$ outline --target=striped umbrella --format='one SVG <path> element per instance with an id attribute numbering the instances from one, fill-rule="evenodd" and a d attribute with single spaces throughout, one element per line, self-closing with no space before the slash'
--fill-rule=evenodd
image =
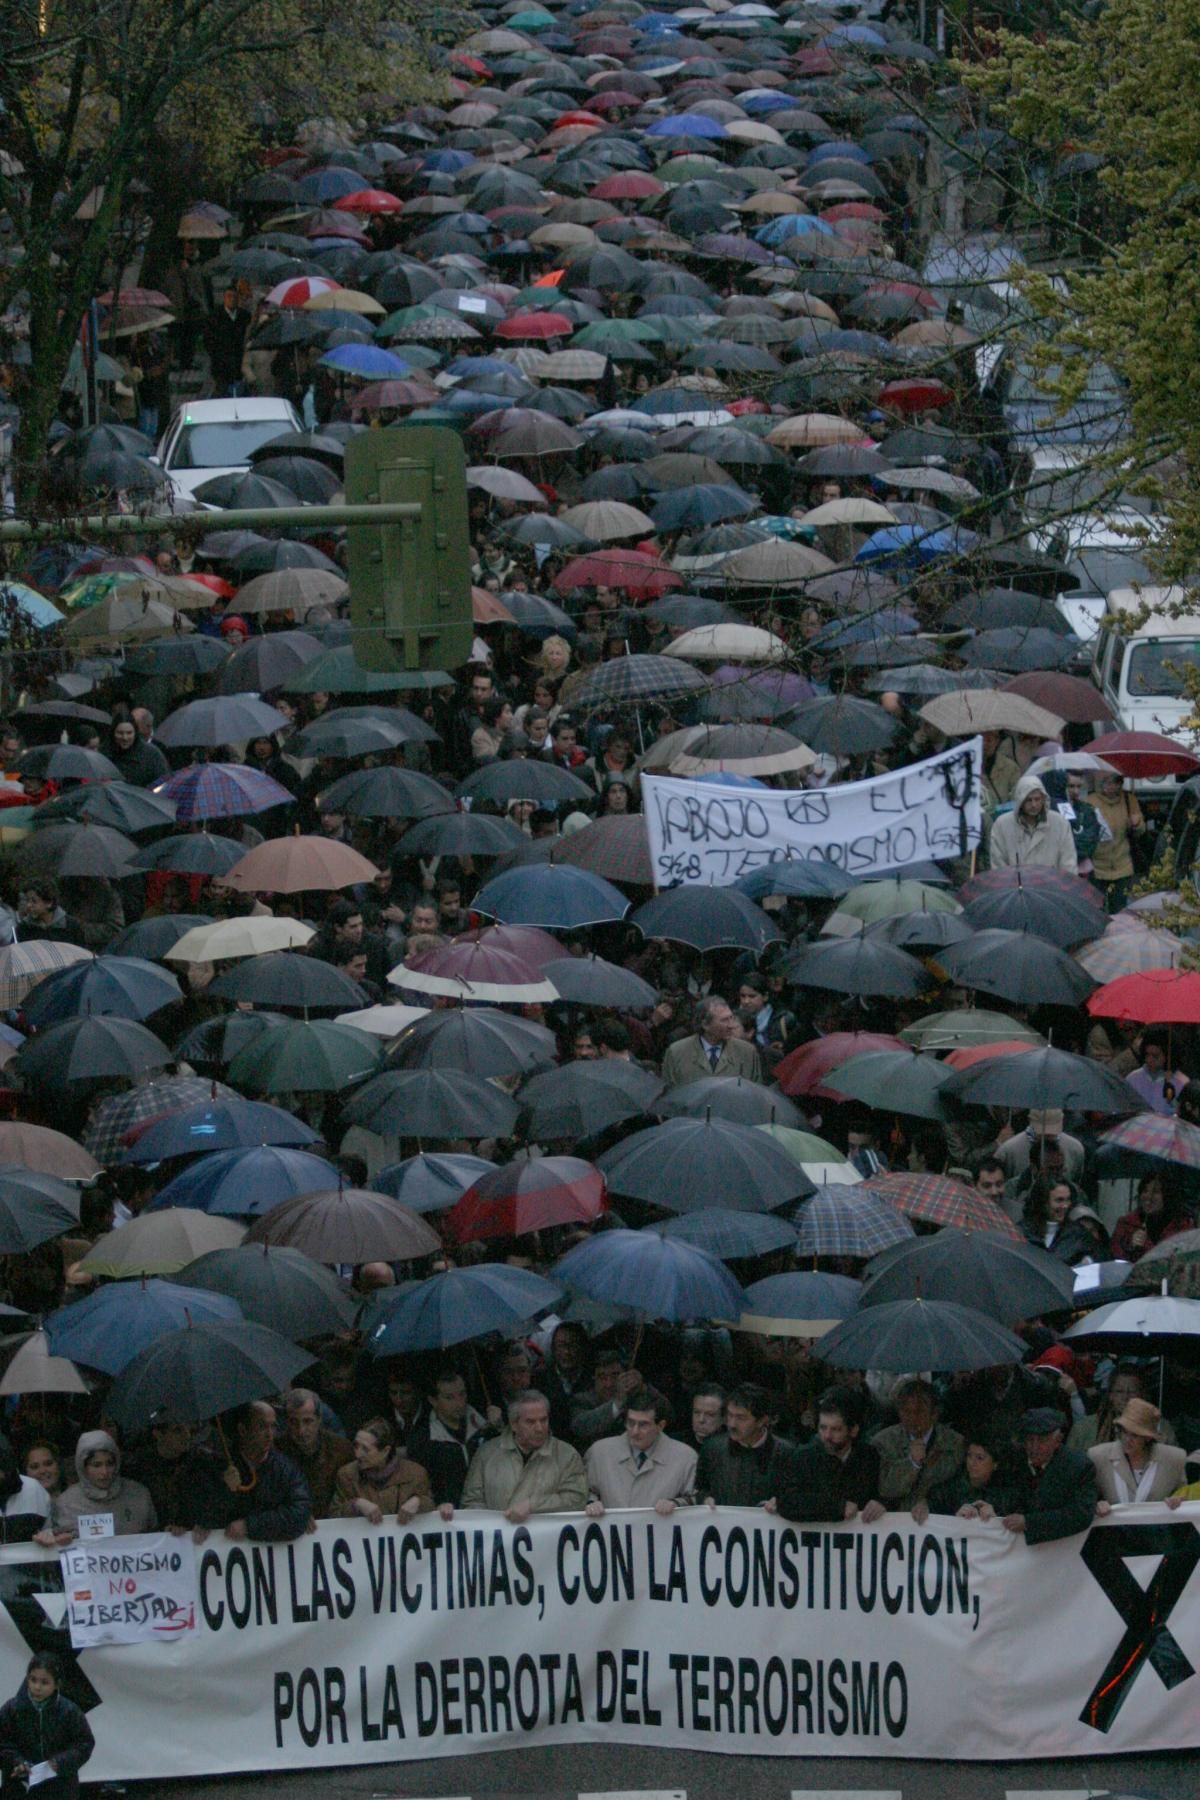
<path id="1" fill-rule="evenodd" d="M 1076 960 L 1097 982 L 1106 983 L 1127 975 L 1180 966 L 1183 945 L 1180 939 L 1165 929 L 1155 930 L 1130 919 L 1119 924 L 1114 919 L 1101 936 L 1076 952 Z"/>
<path id="2" fill-rule="evenodd" d="M 49 975 L 82 962 L 92 960 L 92 952 L 73 944 L 34 939 L 6 946 L 0 952 L 0 1007 L 7 1008 L 19 1006 L 29 993 Z"/>

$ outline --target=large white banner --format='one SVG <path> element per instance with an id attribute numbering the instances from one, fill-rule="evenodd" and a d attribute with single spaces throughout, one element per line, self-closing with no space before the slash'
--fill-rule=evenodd
<path id="1" fill-rule="evenodd" d="M 929 759 L 877 778 L 820 789 L 756 790 L 717 786 L 690 779 L 642 775 L 641 786 L 656 885 L 727 885 L 774 860 L 823 860 L 854 876 L 878 875 L 927 859 L 946 859 L 968 854 L 981 843 L 982 742 L 977 738 Z"/>
<path id="2" fill-rule="evenodd" d="M 1200 1505 L 1123 1507 L 1083 1536 L 1031 1549 L 998 1526 L 944 1519 L 918 1529 L 905 1514 L 868 1526 L 805 1527 L 737 1509 L 536 1518 L 517 1528 L 493 1514 L 421 1519 L 412 1530 L 328 1521 L 294 1544 L 233 1543 L 216 1534 L 198 1551 L 198 1628 L 176 1639 L 83 1650 L 76 1669 L 98 1745 L 88 1779 L 118 1781 L 414 1759 L 523 1745 L 603 1741 L 757 1754 L 979 1759 L 1090 1755 L 1200 1746 Z M 27 1546 L 0 1550 L 0 1699 L 18 1690 L 31 1647 L 61 1647 L 63 1602 L 58 1558 Z"/>

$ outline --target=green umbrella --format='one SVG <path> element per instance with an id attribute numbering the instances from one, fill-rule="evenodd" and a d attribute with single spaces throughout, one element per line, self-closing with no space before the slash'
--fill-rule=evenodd
<path id="1" fill-rule="evenodd" d="M 1021 1042 L 1044 1048 L 1045 1040 L 1028 1026 L 1010 1015 L 982 1009 L 964 1008 L 957 1010 L 926 1015 L 899 1033 L 904 1042 L 923 1050 L 942 1051 L 1005 1042 Z"/>
<path id="2" fill-rule="evenodd" d="M 837 913 L 857 921 L 871 923 L 914 912 L 961 913 L 961 905 L 944 890 L 910 879 L 889 878 L 864 883 L 839 900 Z"/>
<path id="3" fill-rule="evenodd" d="M 291 1020 L 265 1029 L 232 1059 L 228 1070 L 230 1082 L 240 1089 L 263 1094 L 303 1092 L 337 1092 L 353 1080 L 375 1071 L 383 1057 L 384 1043 L 355 1028 L 324 1020 Z"/>
<path id="4" fill-rule="evenodd" d="M 585 326 L 574 334 L 571 340 L 571 348 L 586 348 L 594 342 L 617 341 L 654 341 L 659 334 L 649 320 L 612 318 L 596 321 Z"/>
<path id="5" fill-rule="evenodd" d="M 939 1092 L 954 1076 L 954 1070 L 931 1056 L 905 1051 L 880 1051 L 857 1056 L 829 1072 L 823 1083 L 840 1096 L 857 1100 L 873 1108 L 914 1117 L 941 1120 L 949 1116 Z"/>
<path id="6" fill-rule="evenodd" d="M 787 1153 L 812 1176 L 815 1169 L 824 1171 L 819 1178 L 820 1182 L 837 1181 L 837 1175 L 830 1173 L 831 1165 L 849 1165 L 847 1155 L 818 1135 L 775 1123 L 766 1123 L 754 1127 L 771 1135 Z"/>

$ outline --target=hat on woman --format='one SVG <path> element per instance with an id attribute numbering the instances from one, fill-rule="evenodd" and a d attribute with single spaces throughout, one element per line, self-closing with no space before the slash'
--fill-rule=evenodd
<path id="1" fill-rule="evenodd" d="M 1157 1441 L 1162 1441 L 1162 1434 L 1159 1428 L 1162 1416 L 1159 1408 L 1143 1398 L 1131 1398 L 1126 1402 L 1123 1412 L 1115 1421 L 1116 1427 L 1136 1435 Z"/>

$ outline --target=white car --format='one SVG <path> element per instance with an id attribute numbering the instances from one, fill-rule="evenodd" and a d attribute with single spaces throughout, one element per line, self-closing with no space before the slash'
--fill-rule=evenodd
<path id="1" fill-rule="evenodd" d="M 283 433 L 304 429 L 292 403 L 276 397 L 248 397 L 188 401 L 176 410 L 159 445 L 157 459 L 168 476 L 177 499 L 193 505 L 196 488 L 217 476 L 248 471 L 251 452 Z"/>

